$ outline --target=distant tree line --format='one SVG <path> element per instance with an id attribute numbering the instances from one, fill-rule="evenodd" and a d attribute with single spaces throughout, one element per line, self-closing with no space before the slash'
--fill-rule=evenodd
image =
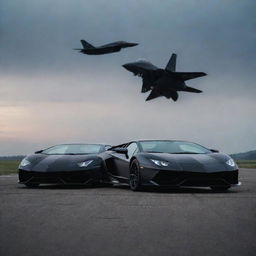
<path id="1" fill-rule="evenodd" d="M 250 151 L 242 153 L 233 154 L 230 156 L 236 160 L 256 160 L 256 150 L 251 150 L 253 151 Z"/>
<path id="2" fill-rule="evenodd" d="M 16 155 L 12 156 L 0 156 L 0 160 L 21 160 L 26 156 L 22 155 Z"/>
<path id="3" fill-rule="evenodd" d="M 231 154 L 230 156 L 236 160 L 256 160 L 256 150 L 252 150 L 252 151 L 245 152 L 243 153 Z M 26 156 L 22 155 L 15 155 L 11 156 L 0 156 L 0 160 L 21 160 Z"/>

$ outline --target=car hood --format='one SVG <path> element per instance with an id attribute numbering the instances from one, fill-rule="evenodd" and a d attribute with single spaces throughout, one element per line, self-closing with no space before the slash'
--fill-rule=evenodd
<path id="1" fill-rule="evenodd" d="M 38 154 L 34 154 L 26 157 L 26 158 L 31 164 L 22 169 L 33 171 L 44 172 L 49 172 L 70 171 L 76 171 L 80 170 L 89 169 L 92 167 L 100 166 L 101 162 L 101 159 L 96 155 L 52 155 Z M 88 161 L 86 160 L 93 160 L 93 162 L 87 167 L 79 167 L 77 164 L 84 161 Z"/>
<path id="2" fill-rule="evenodd" d="M 225 163 L 231 158 L 227 155 L 218 153 L 202 154 L 179 154 L 157 153 L 148 153 L 143 155 L 148 159 L 154 159 L 168 161 L 169 163 L 168 167 L 162 167 L 163 169 L 167 169 L 181 171 L 204 172 L 229 171 L 236 170 L 237 166 L 232 167 Z M 151 166 L 158 168 L 157 166 L 150 161 Z"/>

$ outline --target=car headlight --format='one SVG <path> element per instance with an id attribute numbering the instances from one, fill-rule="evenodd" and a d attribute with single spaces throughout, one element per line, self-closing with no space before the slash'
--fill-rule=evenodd
<path id="1" fill-rule="evenodd" d="M 92 163 L 94 161 L 92 160 L 88 160 L 83 162 L 78 163 L 78 166 L 81 167 L 86 167 Z"/>
<path id="2" fill-rule="evenodd" d="M 158 166 L 165 167 L 166 167 L 170 164 L 166 161 L 152 159 L 150 159 L 152 162 Z"/>
<path id="3" fill-rule="evenodd" d="M 20 165 L 22 167 L 24 167 L 31 164 L 31 162 L 24 158 L 21 162 Z"/>
<path id="4" fill-rule="evenodd" d="M 231 157 L 227 162 L 226 160 L 226 164 L 232 167 L 233 167 L 237 164 L 235 162 Z"/>

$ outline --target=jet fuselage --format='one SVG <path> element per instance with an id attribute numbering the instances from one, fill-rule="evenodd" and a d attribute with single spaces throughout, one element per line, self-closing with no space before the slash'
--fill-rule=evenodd
<path id="1" fill-rule="evenodd" d="M 90 44 L 84 40 L 81 40 L 83 47 L 82 49 L 74 49 L 76 50 L 80 50 L 81 53 L 91 55 L 99 55 L 111 53 L 115 52 L 119 52 L 122 48 L 132 47 L 138 45 L 137 43 L 131 43 L 123 41 L 119 41 L 96 47 Z"/>
<path id="2" fill-rule="evenodd" d="M 91 49 L 82 49 L 81 52 L 85 54 L 92 55 L 99 55 L 111 53 L 115 52 L 119 52 L 121 49 L 120 45 L 115 47 L 103 47 Z"/>
<path id="3" fill-rule="evenodd" d="M 186 87 L 185 82 L 181 79 L 175 75 L 175 72 L 167 71 L 163 69 L 158 68 L 152 65 L 151 63 L 147 62 L 137 61 L 139 62 L 129 63 L 122 66 L 126 68 L 126 69 L 134 73 L 134 75 L 142 76 L 144 78 L 143 82 L 145 83 L 145 82 L 150 85 L 148 88 L 152 89 L 157 86 L 158 87 L 167 90 L 172 90 L 181 91 L 185 89 Z M 141 92 L 145 92 L 149 90 L 144 90 Z"/>
<path id="4" fill-rule="evenodd" d="M 158 67 L 147 61 L 142 60 L 130 63 L 124 64 L 123 67 L 134 74 L 134 75 L 142 77 L 143 83 L 141 92 L 143 93 L 152 90 L 150 94 L 146 100 L 150 100 L 156 98 L 160 96 L 164 96 L 169 99 L 172 98 L 175 102 L 178 98 L 178 94 L 177 91 L 184 91 L 196 93 L 199 93 L 203 91 L 190 87 L 185 84 L 185 81 L 191 79 L 207 75 L 203 72 L 176 72 L 176 54 L 173 54 L 170 59 L 165 69 L 158 68 Z"/>
<path id="5" fill-rule="evenodd" d="M 176 77 L 175 74 L 169 72 L 161 69 L 162 75 L 160 78 L 151 80 L 151 81 L 154 86 L 152 87 L 156 87 L 165 89 L 165 91 L 172 90 L 181 91 L 185 89 L 186 87 L 186 85 L 184 81 Z"/>

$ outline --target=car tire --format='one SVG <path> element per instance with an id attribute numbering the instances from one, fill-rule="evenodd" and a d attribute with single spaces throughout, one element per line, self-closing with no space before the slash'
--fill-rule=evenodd
<path id="1" fill-rule="evenodd" d="M 129 181 L 130 189 L 134 191 L 141 191 L 142 189 L 141 182 L 140 167 L 138 161 L 135 159 L 134 159 L 131 164 L 130 167 L 130 177 Z"/>
<path id="2" fill-rule="evenodd" d="M 39 186 L 41 184 L 37 183 L 26 183 L 26 185 L 25 183 L 26 187 L 31 188 L 35 188 Z"/>
<path id="3" fill-rule="evenodd" d="M 218 186 L 211 186 L 211 189 L 216 192 L 222 192 L 227 191 L 230 187 L 230 186 L 216 187 Z"/>

